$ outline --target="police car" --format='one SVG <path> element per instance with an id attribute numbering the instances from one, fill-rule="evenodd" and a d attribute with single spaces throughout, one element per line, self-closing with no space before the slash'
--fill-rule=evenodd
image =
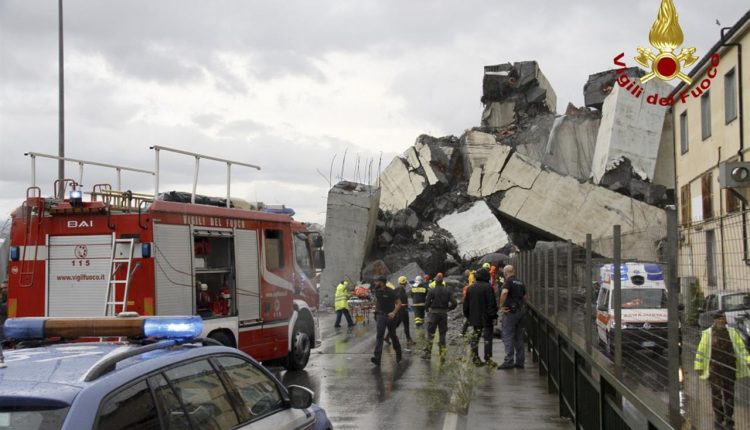
<path id="1" fill-rule="evenodd" d="M 201 339 L 202 321 L 200 317 L 115 317 L 80 319 L 52 318 L 23 318 L 7 320 L 4 326 L 5 337 L 15 343 L 15 349 L 5 350 L 0 358 L 0 429 L 54 430 L 59 429 L 216 429 L 332 429 L 324 410 L 312 403 L 314 393 L 306 388 L 292 385 L 287 387 L 251 357 L 236 349 L 222 346 L 210 339 Z M 106 338 L 117 336 L 124 340 L 113 342 L 88 342 L 62 343 L 59 339 L 71 340 L 85 336 Z"/>

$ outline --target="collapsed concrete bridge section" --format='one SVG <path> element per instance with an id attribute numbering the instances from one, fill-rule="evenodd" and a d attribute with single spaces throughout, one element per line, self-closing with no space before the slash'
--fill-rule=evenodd
<path id="1" fill-rule="evenodd" d="M 486 199 L 491 207 L 496 208 L 501 215 L 564 240 L 570 240 L 579 245 L 585 245 L 586 233 L 598 238 L 611 236 L 612 225 L 621 225 L 623 238 L 622 255 L 625 259 L 657 260 L 657 243 L 666 236 L 666 214 L 663 210 L 623 195 L 589 183 L 581 183 L 574 178 L 561 175 L 545 169 L 539 164 L 516 152 L 510 147 L 498 145 L 494 148 L 481 172 L 472 176 L 468 189 L 470 195 Z M 612 256 L 611 248 L 603 241 L 598 241 L 593 251 L 603 256 Z"/>

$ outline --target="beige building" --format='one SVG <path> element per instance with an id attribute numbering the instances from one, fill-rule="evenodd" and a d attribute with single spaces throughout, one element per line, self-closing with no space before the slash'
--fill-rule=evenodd
<path id="1" fill-rule="evenodd" d="M 748 98 L 750 91 L 750 10 L 734 26 L 723 30 L 722 36 L 709 52 L 695 54 L 703 56 L 690 73 L 691 85 L 681 84 L 672 93 L 675 102 L 671 111 L 674 126 L 675 162 L 677 205 L 680 229 L 679 260 L 679 274 L 684 285 L 699 286 L 705 296 L 716 291 L 737 289 L 750 290 L 750 252 L 748 240 L 749 229 L 746 208 L 731 190 L 722 189 L 718 180 L 720 163 L 726 161 L 750 161 L 750 141 L 746 137 L 750 124 Z M 742 194 L 750 197 L 750 189 L 743 189 Z"/>

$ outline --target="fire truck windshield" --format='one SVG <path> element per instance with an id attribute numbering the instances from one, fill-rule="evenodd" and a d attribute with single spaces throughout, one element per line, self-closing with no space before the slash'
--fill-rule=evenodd
<path id="1" fill-rule="evenodd" d="M 294 236 L 294 244 L 296 261 L 299 266 L 303 269 L 306 275 L 311 279 L 314 275 L 312 268 L 311 260 L 307 240 L 307 236 L 301 233 L 296 233 Z"/>

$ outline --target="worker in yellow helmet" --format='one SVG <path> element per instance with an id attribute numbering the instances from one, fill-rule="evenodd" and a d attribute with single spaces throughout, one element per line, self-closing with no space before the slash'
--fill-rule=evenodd
<path id="1" fill-rule="evenodd" d="M 409 294 L 412 300 L 412 307 L 415 318 L 415 325 L 417 329 L 417 338 L 424 337 L 424 331 L 422 327 L 425 321 L 425 305 L 426 297 L 429 287 L 428 282 L 421 276 L 416 276 L 414 283 L 409 292 Z"/>
<path id="2" fill-rule="evenodd" d="M 340 328 L 341 319 L 342 315 L 346 317 L 349 329 L 355 325 L 348 310 L 348 301 L 350 296 L 349 287 L 349 280 L 343 280 L 337 287 L 335 293 L 335 304 L 336 318 L 334 328 Z"/>
<path id="3" fill-rule="evenodd" d="M 396 330 L 402 322 L 404 326 L 404 331 L 407 341 L 407 346 L 411 346 L 415 344 L 410 334 L 410 326 L 408 306 L 408 298 L 406 290 L 406 286 L 408 285 L 408 279 L 405 275 L 398 278 L 398 285 L 395 289 L 398 298 L 400 299 L 401 303 L 405 305 L 401 308 L 396 316 Z"/>

